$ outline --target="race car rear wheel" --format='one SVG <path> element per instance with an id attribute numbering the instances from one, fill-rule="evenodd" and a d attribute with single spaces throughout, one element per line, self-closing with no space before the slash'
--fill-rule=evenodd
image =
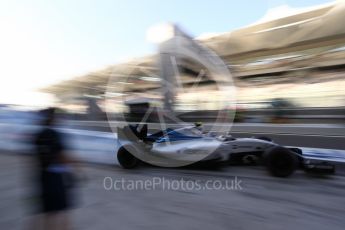
<path id="1" fill-rule="evenodd" d="M 121 148 L 120 148 L 117 154 L 117 158 L 119 163 L 123 168 L 127 169 L 131 169 L 137 167 L 139 163 L 139 160 L 128 151 L 127 150 L 127 149 L 123 147 Z"/>
<path id="2" fill-rule="evenodd" d="M 298 157 L 292 152 L 288 149 L 281 147 L 274 147 L 264 154 L 263 159 L 264 157 L 264 162 L 267 168 L 272 175 L 278 177 L 287 177 L 294 173 L 298 165 Z"/>

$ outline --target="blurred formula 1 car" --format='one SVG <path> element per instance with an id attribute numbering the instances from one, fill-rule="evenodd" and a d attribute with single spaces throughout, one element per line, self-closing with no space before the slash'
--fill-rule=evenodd
<path id="1" fill-rule="evenodd" d="M 284 147 L 275 143 L 267 137 L 247 138 L 235 138 L 230 135 L 217 136 L 210 132 L 206 134 L 202 132 L 199 125 L 174 129 L 168 128 L 152 134 L 148 135 L 147 130 L 148 130 L 146 123 L 139 130 L 139 125 L 130 125 L 123 128 L 118 128 L 118 138 L 120 145 L 117 154 L 118 161 L 123 168 L 129 169 L 134 168 L 145 161 L 146 163 L 154 165 L 159 165 L 158 159 L 163 159 L 167 156 L 181 155 L 188 156 L 209 150 L 213 148 L 214 150 L 204 158 L 195 163 L 192 157 L 189 164 L 197 164 L 201 163 L 205 164 L 216 163 L 222 164 L 226 163 L 237 164 L 263 164 L 273 176 L 282 177 L 287 177 L 294 173 L 297 168 L 301 168 L 308 172 L 327 173 L 334 173 L 335 167 L 327 162 L 320 160 L 306 158 L 303 154 L 301 149 L 297 148 Z M 151 158 L 147 161 L 142 159 L 149 155 L 154 156 L 160 156 L 163 158 Z"/>

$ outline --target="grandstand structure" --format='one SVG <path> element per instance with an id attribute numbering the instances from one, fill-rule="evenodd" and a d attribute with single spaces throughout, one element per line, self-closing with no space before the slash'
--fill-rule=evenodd
<path id="1" fill-rule="evenodd" d="M 216 35 L 206 38 L 195 38 L 201 43 L 213 50 L 221 57 L 228 66 L 233 76 L 234 83 L 237 88 L 237 101 L 244 106 L 258 106 L 275 98 L 285 98 L 302 107 L 333 107 L 342 106 L 345 101 L 345 47 L 345 4 L 342 0 L 330 4 L 314 7 L 288 16 L 254 24 L 237 30 Z M 160 100 L 159 95 L 154 92 L 159 88 L 159 74 L 157 62 L 157 54 L 135 58 L 125 63 L 116 64 L 81 76 L 47 87 L 41 90 L 54 94 L 63 104 L 68 109 L 76 110 L 85 108 L 79 104 L 81 100 L 93 98 L 102 107 L 104 98 L 109 88 L 109 78 L 118 78 L 118 84 L 111 87 L 121 87 L 121 90 L 133 96 L 130 100 L 136 100 L 149 91 L 153 93 L 150 97 Z M 198 76 L 198 65 L 189 60 L 184 59 L 179 61 L 178 65 L 183 76 L 182 84 L 187 85 Z M 211 89 L 213 85 L 206 72 L 201 88 Z M 200 95 L 190 96 L 191 106 Z M 211 106 L 213 101 L 208 101 L 206 107 L 210 109 L 218 109 Z"/>

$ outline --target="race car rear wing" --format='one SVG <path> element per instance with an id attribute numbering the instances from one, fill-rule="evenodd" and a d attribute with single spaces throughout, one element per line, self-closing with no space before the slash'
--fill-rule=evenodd
<path id="1" fill-rule="evenodd" d="M 137 142 L 141 140 L 142 142 L 147 136 L 147 124 L 144 124 L 138 131 L 139 125 L 129 125 L 122 128 L 118 127 L 117 130 L 118 138 L 120 141 L 124 141 Z"/>

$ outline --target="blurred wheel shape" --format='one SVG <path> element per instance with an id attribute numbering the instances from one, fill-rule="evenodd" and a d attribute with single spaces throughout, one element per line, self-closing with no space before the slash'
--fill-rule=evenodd
<path id="1" fill-rule="evenodd" d="M 139 160 L 123 147 L 121 147 L 118 152 L 117 155 L 117 157 L 118 161 L 123 168 L 127 169 L 131 169 L 137 167 L 139 164 L 140 163 Z"/>
<path id="2" fill-rule="evenodd" d="M 296 169 L 297 169 L 298 163 L 298 157 L 294 153 L 287 149 L 283 147 L 274 147 L 266 152 L 265 154 L 264 152 L 263 159 L 265 164 L 268 170 L 273 176 L 280 177 L 287 177 L 293 174 Z"/>

